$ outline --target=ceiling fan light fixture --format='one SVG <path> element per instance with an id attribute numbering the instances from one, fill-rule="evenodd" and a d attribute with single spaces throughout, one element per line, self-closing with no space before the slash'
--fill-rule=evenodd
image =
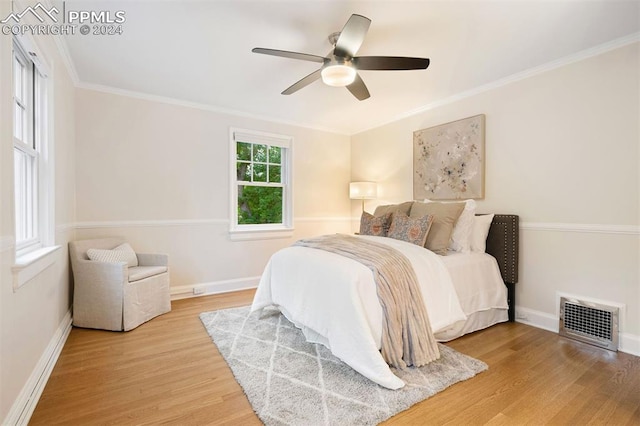
<path id="1" fill-rule="evenodd" d="M 324 57 L 305 53 L 263 48 L 254 48 L 251 52 L 318 63 L 323 64 L 320 68 L 307 75 L 283 91 L 281 95 L 289 95 L 321 79 L 326 85 L 338 87 L 345 87 L 357 100 L 362 101 L 369 98 L 370 94 L 362 78 L 358 75 L 358 71 L 381 71 L 426 69 L 431 61 L 427 58 L 388 56 L 355 56 L 363 42 L 371 23 L 370 19 L 358 14 L 352 14 L 340 32 L 332 33 L 329 37 L 329 42 L 333 45 L 333 49 Z"/>
<path id="2" fill-rule="evenodd" d="M 356 70 L 352 66 L 340 64 L 328 66 L 322 69 L 321 74 L 323 82 L 329 86 L 340 87 L 347 86 L 354 82 L 356 75 Z"/>

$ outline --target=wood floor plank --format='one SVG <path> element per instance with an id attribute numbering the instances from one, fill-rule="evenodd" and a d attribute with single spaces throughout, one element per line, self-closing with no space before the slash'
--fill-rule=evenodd
<path id="1" fill-rule="evenodd" d="M 261 424 L 229 368 L 208 335 L 198 316 L 202 312 L 250 304 L 254 290 L 182 300 L 172 302 L 172 311 L 126 333 L 73 328 L 31 419 L 31 425 L 150 425 L 165 424 L 188 425 L 257 425 Z M 479 424 L 502 425 L 525 424 L 617 424 L 640 425 L 640 358 L 622 353 L 616 353 L 560 337 L 556 334 L 517 323 L 504 323 L 447 343 L 450 347 L 486 362 L 490 369 L 469 380 L 459 383 L 384 422 L 388 425 L 442 425 Z"/>

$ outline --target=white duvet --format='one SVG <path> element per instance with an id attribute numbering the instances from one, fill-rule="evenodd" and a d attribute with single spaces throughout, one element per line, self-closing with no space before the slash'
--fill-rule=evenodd
<path id="1" fill-rule="evenodd" d="M 260 281 L 251 309 L 253 311 L 275 304 L 287 318 L 303 331 L 308 341 L 325 345 L 335 355 L 361 374 L 384 387 L 394 389 L 403 388 L 404 382 L 393 374 L 379 352 L 382 328 L 382 311 L 376 293 L 376 287 L 371 271 L 360 263 L 339 255 L 316 249 L 296 246 L 283 249 L 274 254 L 267 265 Z M 435 334 L 459 321 L 466 320 L 448 271 L 439 256 L 421 247 L 395 239 L 381 237 L 361 236 L 392 247 L 400 251 L 409 259 L 416 273 L 425 302 L 432 329 Z"/>

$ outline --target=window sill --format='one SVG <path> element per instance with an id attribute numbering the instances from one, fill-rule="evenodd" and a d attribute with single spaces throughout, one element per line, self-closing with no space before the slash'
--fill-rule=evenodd
<path id="1" fill-rule="evenodd" d="M 252 240 L 275 239 L 292 238 L 294 229 L 292 228 L 281 228 L 279 229 L 263 229 L 257 230 L 249 229 L 233 230 L 229 231 L 231 241 L 245 241 Z"/>
<path id="2" fill-rule="evenodd" d="M 56 259 L 56 255 L 55 254 L 61 246 L 57 245 L 44 248 L 38 249 L 16 258 L 15 264 L 12 268 L 13 276 L 13 288 L 14 292 L 23 285 L 34 278 L 54 263 Z"/>

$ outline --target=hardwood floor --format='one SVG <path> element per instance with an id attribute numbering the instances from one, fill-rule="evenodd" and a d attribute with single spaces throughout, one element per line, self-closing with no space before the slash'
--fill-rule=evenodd
<path id="1" fill-rule="evenodd" d="M 249 291 L 174 301 L 170 312 L 126 333 L 118 333 L 74 328 L 71 333 L 31 419 L 32 425 L 74 424 L 81 425 L 177 424 L 182 425 L 218 424 L 241 425 L 260 424 L 245 396 L 197 317 L 201 312 L 249 304 L 253 296 Z M 489 370 L 465 382 L 459 383 L 395 416 L 384 424 L 493 424 L 589 424 L 640 425 L 640 358 L 623 353 L 615 353 L 563 338 L 553 333 L 516 323 L 506 323 L 466 336 L 449 343 L 454 349 L 482 360 L 489 365 Z"/>

